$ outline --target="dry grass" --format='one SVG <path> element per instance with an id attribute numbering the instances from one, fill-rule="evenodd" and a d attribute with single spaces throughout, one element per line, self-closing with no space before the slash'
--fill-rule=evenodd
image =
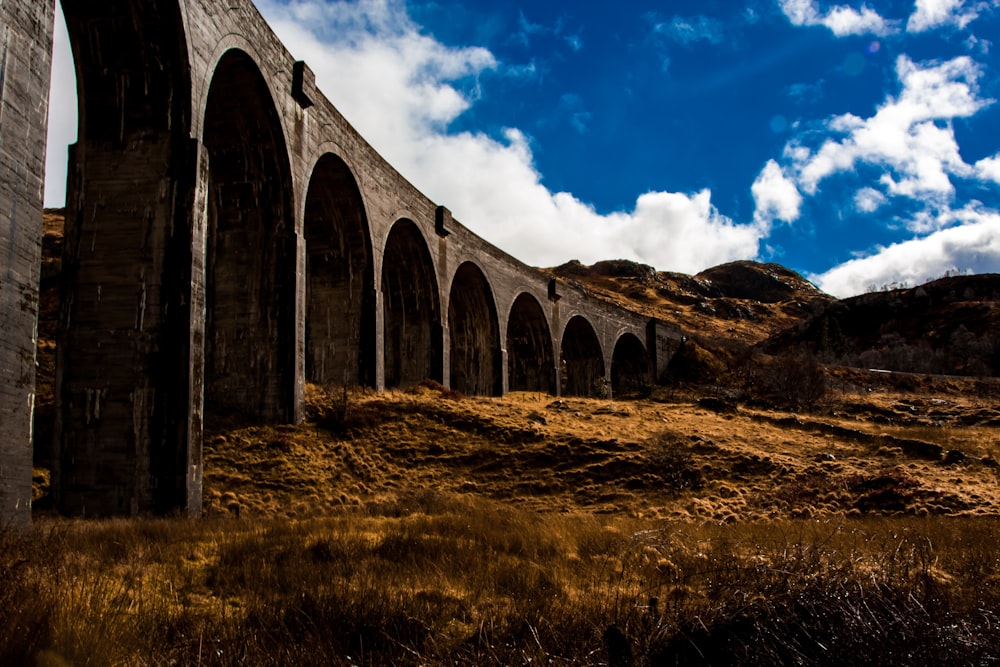
<path id="1" fill-rule="evenodd" d="M 338 665 L 497 664 L 629 664 L 625 652 L 650 664 L 982 664 L 1000 660 L 998 491 L 993 453 L 997 418 L 989 402 L 956 394 L 837 393 L 814 414 L 800 415 L 699 400 L 676 389 L 642 401 L 616 402 L 518 394 L 499 399 L 464 399 L 432 387 L 385 394 L 339 392 L 309 386 L 309 419 L 300 426 L 238 428 L 206 436 L 206 519 L 84 522 L 39 516 L 31 535 L 0 537 L 0 622 L 13 631 L 0 641 L 0 664 L 325 664 Z M 944 454 L 953 448 L 967 454 L 961 462 Z"/>
<path id="2" fill-rule="evenodd" d="M 657 388 L 649 399 L 615 402 L 521 393 L 498 399 L 466 399 L 432 386 L 380 394 L 307 386 L 308 420 L 299 426 L 230 428 L 206 434 L 204 520 L 70 521 L 39 513 L 30 535 L 0 537 L 0 664 L 207 664 L 441 665 L 448 664 L 990 664 L 1000 661 L 998 603 L 1000 413 L 997 383 L 876 375 L 834 369 L 830 393 L 807 414 L 776 410 L 773 405 L 737 406 L 724 388 Z M 38 433 L 45 435 L 52 419 L 54 287 L 42 285 L 48 300 L 40 325 Z M 45 500 L 48 452 L 36 452 L 35 498 Z M 735 337 L 761 334 L 749 319 Z M 711 330 L 725 334 L 723 318 Z"/>
<path id="3" fill-rule="evenodd" d="M 28 538 L 4 537 L 0 560 L 0 620 L 8 630 L 0 640 L 2 664 L 303 664 L 360 665 L 607 664 L 613 657 L 605 634 L 620 632 L 631 654 L 655 664 L 921 664 L 951 662 L 982 664 L 1000 659 L 997 562 L 1000 532 L 994 519 L 929 518 L 751 522 L 735 525 L 645 520 L 585 513 L 538 513 L 479 498 L 429 493 L 310 519 L 234 519 L 80 522 L 42 519 Z"/>
<path id="4" fill-rule="evenodd" d="M 996 514 L 1000 505 L 996 463 L 997 410 L 962 394 L 906 396 L 898 393 L 836 394 L 814 414 L 796 414 L 701 401 L 675 393 L 652 400 L 613 402 L 591 399 L 556 399 L 542 394 L 513 394 L 501 399 L 447 399 L 437 390 L 421 387 L 411 392 L 351 393 L 344 417 L 335 423 L 323 417 L 330 398 L 320 387 L 309 387 L 311 419 L 299 426 L 254 427 L 207 435 L 205 451 L 206 507 L 210 514 L 301 517 L 320 515 L 344 508 L 396 501 L 432 489 L 445 493 L 480 496 L 532 511 L 608 513 L 643 519 L 742 521 L 786 516 L 827 517 L 876 512 L 961 515 Z"/>

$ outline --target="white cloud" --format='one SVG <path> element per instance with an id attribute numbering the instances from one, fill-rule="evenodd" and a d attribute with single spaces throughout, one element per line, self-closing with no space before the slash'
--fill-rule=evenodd
<path id="1" fill-rule="evenodd" d="M 991 181 L 1000 184 L 1000 153 L 991 157 L 985 158 L 975 163 L 976 172 L 981 179 L 985 181 Z"/>
<path id="2" fill-rule="evenodd" d="M 523 261 L 540 266 L 554 265 L 575 258 L 587 263 L 610 258 L 634 259 L 668 270 L 695 272 L 718 263 L 756 256 L 759 242 L 766 231 L 757 224 L 739 225 L 714 209 L 709 191 L 686 193 L 653 192 L 639 196 L 633 211 L 602 214 L 570 193 L 553 193 L 542 185 L 527 137 L 517 129 L 508 129 L 502 139 L 471 132 L 450 133 L 447 125 L 475 101 L 458 85 L 492 67 L 506 73 L 487 50 L 479 48 L 450 48 L 419 32 L 406 16 L 404 3 L 392 0 L 370 3 L 328 3 L 302 0 L 288 8 L 274 1 L 260 2 L 260 9 L 285 44 L 314 69 L 319 87 L 379 152 L 429 197 L 448 206 L 463 224 Z M 583 114 L 575 119 L 583 130 L 587 117 Z"/>
<path id="3" fill-rule="evenodd" d="M 714 45 L 720 44 L 724 39 L 724 26 L 721 21 L 702 15 L 690 17 L 675 16 L 668 22 L 659 22 L 655 24 L 654 31 L 665 35 L 677 42 L 684 45 L 689 45 L 699 42 L 707 42 Z"/>
<path id="4" fill-rule="evenodd" d="M 764 224 L 768 224 L 775 219 L 790 222 L 796 220 L 799 216 L 802 201 L 802 197 L 793 181 L 788 178 L 776 161 L 769 160 L 754 182 L 751 188 L 755 203 L 755 220 Z"/>
<path id="5" fill-rule="evenodd" d="M 870 187 L 864 187 L 855 194 L 854 202 L 856 210 L 863 213 L 873 213 L 883 206 L 888 201 L 885 195 L 880 191 Z"/>
<path id="6" fill-rule="evenodd" d="M 839 37 L 854 35 L 871 34 L 883 36 L 896 32 L 897 28 L 894 22 L 886 19 L 864 4 L 858 9 L 841 5 L 835 6 L 822 13 L 816 0 L 780 0 L 781 9 L 792 24 L 798 26 L 824 26 Z"/>
<path id="7" fill-rule="evenodd" d="M 879 181 L 888 195 L 910 198 L 941 207 L 955 194 L 951 177 L 974 178 L 977 171 L 962 160 L 951 123 L 954 118 L 970 117 L 993 102 L 978 97 L 979 66 L 968 57 L 959 57 L 949 61 L 922 66 L 901 55 L 896 61 L 896 71 L 903 89 L 898 98 L 888 98 L 871 117 L 865 119 L 851 114 L 835 117 L 826 123 L 827 129 L 841 138 L 828 138 L 815 152 L 795 141 L 786 146 L 785 155 L 795 166 L 799 186 L 809 195 L 815 194 L 823 180 L 839 173 L 852 171 L 860 164 L 872 165 L 885 170 Z"/>
<path id="8" fill-rule="evenodd" d="M 908 32 L 917 33 L 944 26 L 952 26 L 962 29 L 978 17 L 978 9 L 974 6 L 968 8 L 966 0 L 916 0 L 914 13 L 910 16 L 906 27 Z"/>
<path id="9" fill-rule="evenodd" d="M 44 203 L 45 207 L 62 207 L 65 202 L 67 167 L 67 146 L 77 141 L 77 101 L 76 80 L 66 27 L 60 4 L 56 2 L 56 10 L 53 51 L 53 63 L 50 88 L 47 152 L 46 157 Z"/>
<path id="10" fill-rule="evenodd" d="M 808 276 L 810 280 L 826 292 L 842 298 L 862 293 L 876 287 L 893 283 L 903 283 L 914 286 L 939 277 L 950 271 L 981 273 L 1000 271 L 1000 213 L 993 211 L 982 211 L 969 207 L 953 213 L 954 217 L 961 221 L 960 225 L 941 230 L 922 238 L 917 238 L 877 249 L 871 255 L 846 262 L 822 274 Z"/>

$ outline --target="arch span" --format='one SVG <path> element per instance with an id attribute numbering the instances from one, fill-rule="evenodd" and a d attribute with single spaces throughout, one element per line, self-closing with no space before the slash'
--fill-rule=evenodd
<path id="1" fill-rule="evenodd" d="M 295 411 L 295 243 L 290 167 L 281 123 L 267 85 L 256 63 L 244 52 L 233 48 L 224 54 L 217 65 L 208 94 L 202 139 L 209 154 L 206 277 L 205 422 L 213 415 L 225 415 L 251 422 L 289 420 Z"/>
<path id="2" fill-rule="evenodd" d="M 555 393 L 555 367 L 552 336 L 544 312 L 536 299 L 528 293 L 520 293 L 513 303 L 508 320 L 506 345 L 508 356 L 508 369 L 509 387 L 511 391 L 531 391 Z"/>
<path id="3" fill-rule="evenodd" d="M 66 513 L 120 514 L 200 507 L 200 466 L 200 444 L 191 443 L 192 366 L 191 361 L 191 217 L 197 154 L 191 139 L 191 70 L 182 13 L 178 2 L 139 3 L 128 0 L 61 0 L 74 58 L 78 96 L 78 141 L 69 150 L 66 217 L 56 395 L 58 452 L 52 469 L 56 504 Z"/>
<path id="4" fill-rule="evenodd" d="M 306 198 L 304 226 L 307 254 L 306 311 L 306 345 L 305 371 L 307 381 L 324 384 L 375 386 L 375 301 L 373 263 L 369 228 L 363 200 L 354 176 L 340 157 L 327 153 L 317 163 L 313 171 Z"/>
<path id="5" fill-rule="evenodd" d="M 575 315 L 567 324 L 562 337 L 561 352 L 561 366 L 563 370 L 563 391 L 564 395 L 589 396 L 600 396 L 603 392 L 603 385 L 605 377 L 605 368 L 603 352 L 595 330 L 589 321 L 581 315 Z"/>
<path id="6" fill-rule="evenodd" d="M 485 276 L 480 268 L 471 261 L 461 264 L 453 277 L 449 305 L 448 317 L 450 340 L 450 385 L 452 389 L 471 395 L 489 395 L 498 396 L 502 394 L 502 365 L 498 318 L 493 293 Z"/>
<path id="7" fill-rule="evenodd" d="M 381 282 L 383 306 L 385 387 L 390 388 L 412 385 L 426 379 L 442 381 L 443 344 L 440 311 L 439 294 L 433 263 L 425 240 L 418 227 L 409 219 L 399 219 L 390 230 L 384 249 Z"/>
<path id="8" fill-rule="evenodd" d="M 641 391 L 647 387 L 651 381 L 649 358 L 645 347 L 636 335 L 629 333 L 624 333 L 619 338 L 614 348 L 611 369 L 612 390 L 615 396 L 626 395 Z"/>

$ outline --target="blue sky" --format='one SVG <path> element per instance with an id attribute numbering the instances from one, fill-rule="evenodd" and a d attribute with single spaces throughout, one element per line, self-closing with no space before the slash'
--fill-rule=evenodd
<path id="1" fill-rule="evenodd" d="M 866 3 L 781 0 L 616 3 L 561 0 L 527 3 L 510 0 L 292 0 L 257 0 L 258 7 L 295 56 L 310 63 L 321 89 L 373 146 L 426 195 L 449 207 L 462 223 L 525 262 L 539 266 L 625 258 L 688 274 L 736 258 L 778 262 L 800 272 L 830 293 L 843 297 L 890 284 L 918 284 L 949 272 L 1000 273 L 1000 0 L 872 0 Z M 63 35 L 56 36 L 47 205 L 62 204 L 65 145 L 75 137 Z"/>

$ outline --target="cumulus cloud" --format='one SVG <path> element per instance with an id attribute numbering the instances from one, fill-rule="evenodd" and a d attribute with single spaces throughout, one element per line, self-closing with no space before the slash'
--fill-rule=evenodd
<path id="1" fill-rule="evenodd" d="M 979 16 L 978 8 L 974 6 L 968 6 L 967 0 L 916 0 L 915 9 L 907 22 L 906 28 L 908 32 L 918 33 L 944 26 L 953 26 L 960 29 L 964 28 Z"/>
<path id="2" fill-rule="evenodd" d="M 997 155 L 983 159 L 975 163 L 976 172 L 983 181 L 991 181 L 1000 185 L 1000 152 Z"/>
<path id="3" fill-rule="evenodd" d="M 848 261 L 822 274 L 810 275 L 809 279 L 825 291 L 839 297 L 852 296 L 891 283 L 914 286 L 942 276 L 947 272 L 980 273 L 995 272 L 1000 264 L 1000 212 L 979 210 L 970 206 L 953 214 L 962 224 L 937 231 L 925 237 L 910 240 L 879 248 L 871 254 Z"/>
<path id="4" fill-rule="evenodd" d="M 755 203 L 755 220 L 763 224 L 768 224 L 774 220 L 791 222 L 799 218 L 802 197 L 795 184 L 783 171 L 776 161 L 769 160 L 754 182 L 751 188 Z"/>
<path id="5" fill-rule="evenodd" d="M 956 205 L 956 183 L 971 183 L 981 188 L 1000 183 L 1000 153 L 970 165 L 962 159 L 952 124 L 955 119 L 971 117 L 994 102 L 979 95 L 980 66 L 966 56 L 919 64 L 902 55 L 896 60 L 896 73 L 900 83 L 900 94 L 888 97 L 869 118 L 846 113 L 826 120 L 818 131 L 789 141 L 784 150 L 784 175 L 807 197 L 816 197 L 824 181 L 836 176 L 858 184 L 853 189 L 853 209 L 867 215 L 888 206 L 892 199 L 903 199 L 906 205 L 894 212 L 892 223 L 906 228 L 915 236 L 909 240 L 879 248 L 810 278 L 826 291 L 843 298 L 877 286 L 893 283 L 917 284 L 952 271 L 973 272 L 996 271 L 1000 266 L 1000 213 L 975 202 Z M 757 182 L 765 182 L 764 173 L 778 169 L 769 165 Z"/>
<path id="6" fill-rule="evenodd" d="M 839 5 L 822 12 L 816 0 L 780 0 L 780 6 L 784 14 L 794 26 L 825 26 L 838 37 L 867 34 L 883 36 L 897 32 L 898 29 L 893 21 L 887 20 L 866 5 L 862 5 L 860 9 Z"/>
<path id="7" fill-rule="evenodd" d="M 951 123 L 954 118 L 970 117 L 993 102 L 979 97 L 977 81 L 980 75 L 979 67 L 969 57 L 960 57 L 941 63 L 917 64 L 904 55 L 896 60 L 896 71 L 903 90 L 897 98 L 888 98 L 870 118 L 862 118 L 850 113 L 835 117 L 826 122 L 826 129 L 834 136 L 814 150 L 792 141 L 786 148 L 785 155 L 795 166 L 798 184 L 807 194 L 814 195 L 823 180 L 839 173 L 852 171 L 861 163 L 885 169 L 879 181 L 886 194 L 920 200 L 931 204 L 946 205 L 955 191 L 951 176 L 967 178 L 975 176 L 975 169 L 962 160 Z"/>
<path id="8" fill-rule="evenodd" d="M 873 213 L 887 203 L 887 198 L 882 192 L 871 187 L 864 187 L 855 194 L 854 201 L 855 209 L 863 213 Z"/>
<path id="9" fill-rule="evenodd" d="M 588 263 L 613 257 L 638 260 L 668 270 L 695 272 L 717 263 L 756 256 L 765 229 L 756 224 L 740 225 L 718 212 L 708 191 L 693 193 L 651 192 L 638 197 L 633 210 L 603 214 L 570 193 L 548 191 L 536 169 L 529 139 L 513 127 L 497 138 L 482 133 L 449 131 L 449 124 L 475 101 L 477 77 L 487 69 L 505 70 L 489 51 L 478 47 L 451 48 L 422 33 L 406 16 L 405 3 L 395 0 L 330 4 L 313 0 L 300 0 L 288 6 L 272 1 L 258 3 L 262 12 L 285 44 L 313 68 L 320 88 L 373 146 L 425 194 L 449 207 L 459 221 L 528 264 L 549 266 L 575 258 Z M 577 108 L 577 130 L 585 131 L 588 115 Z"/>

